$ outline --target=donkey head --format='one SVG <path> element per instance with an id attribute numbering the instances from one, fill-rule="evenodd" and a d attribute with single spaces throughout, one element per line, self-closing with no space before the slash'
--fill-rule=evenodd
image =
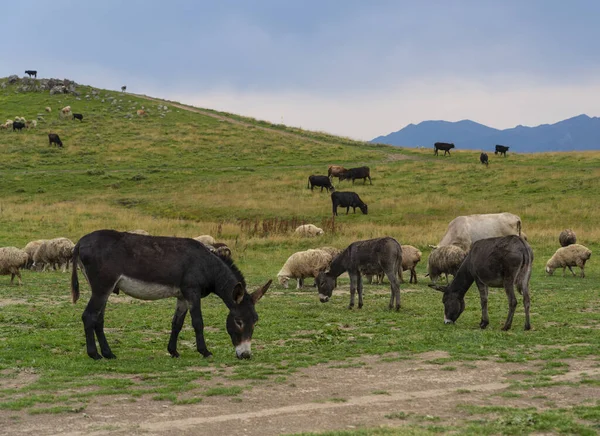
<path id="1" fill-rule="evenodd" d="M 258 322 L 258 316 L 255 310 L 255 305 L 268 289 L 271 284 L 272 280 L 269 280 L 266 284 L 251 294 L 247 293 L 245 287 L 240 283 L 236 284 L 233 293 L 233 297 L 234 303 L 228 315 L 226 323 L 226 327 L 236 351 L 236 356 L 240 359 L 247 359 L 251 358 L 251 341 L 255 324 Z"/>
<path id="2" fill-rule="evenodd" d="M 324 272 L 320 272 L 315 280 L 319 294 L 319 298 L 322 303 L 328 302 L 332 294 L 334 287 L 335 289 L 335 284 L 336 280 L 325 273 Z"/>
<path id="3" fill-rule="evenodd" d="M 442 286 L 434 284 L 429 284 L 429 287 L 438 291 L 443 292 L 443 297 L 442 301 L 444 305 L 444 324 L 454 324 L 464 310 L 465 308 L 465 303 L 464 296 L 462 297 L 457 293 L 452 292 L 448 292 L 448 286 Z"/>

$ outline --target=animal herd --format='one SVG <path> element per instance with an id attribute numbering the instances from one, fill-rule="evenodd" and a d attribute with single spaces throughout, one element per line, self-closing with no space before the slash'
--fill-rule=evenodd
<path id="1" fill-rule="evenodd" d="M 444 157 L 446 154 L 450 156 L 450 150 L 456 147 L 455 146 L 454 143 L 436 142 L 434 145 L 434 155 L 438 156 L 438 150 L 444 151 Z M 506 154 L 510 147 L 499 144 L 495 145 L 494 155 L 504 155 L 506 158 Z M 481 152 L 480 157 L 480 163 L 489 166 L 489 158 L 487 152 Z"/>

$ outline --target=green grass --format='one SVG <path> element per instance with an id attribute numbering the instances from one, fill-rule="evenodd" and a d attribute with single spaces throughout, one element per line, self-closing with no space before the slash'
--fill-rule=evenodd
<path id="1" fill-rule="evenodd" d="M 108 303 L 105 322 L 108 339 L 118 360 L 94 362 L 86 356 L 81 314 L 90 291 L 83 285 L 81 302 L 70 304 L 69 274 L 23 272 L 23 287 L 11 286 L 7 276 L 0 276 L 0 376 L 5 380 L 26 380 L 19 387 L 0 388 L 0 409 L 41 413 L 62 413 L 82 407 L 98 395 L 152 398 L 177 404 L 195 403 L 210 395 L 240 395 L 247 387 L 205 385 L 224 379 L 229 383 L 283 382 L 298 369 L 329 362 L 332 368 L 365 367 L 350 360 L 365 355 L 382 355 L 382 361 L 409 360 L 419 353 L 444 350 L 451 357 L 433 360 L 448 378 L 470 361 L 484 359 L 529 364 L 542 362 L 537 371 L 523 371 L 515 385 L 519 392 L 505 394 L 510 400 L 534 387 L 556 384 L 552 377 L 569 371 L 565 359 L 598 359 L 600 264 L 595 257 L 600 250 L 600 152 L 523 155 L 512 153 L 505 159 L 492 156 L 489 169 L 478 164 L 478 152 L 455 150 L 450 158 L 434 157 L 432 150 L 412 150 L 375 145 L 211 111 L 244 124 L 237 124 L 170 106 L 165 118 L 158 116 L 157 102 L 101 90 L 99 99 L 84 99 L 93 88 L 81 87 L 82 100 L 45 93 L 19 93 L 10 86 L 0 90 L 0 121 L 19 115 L 34 119 L 39 112 L 46 118 L 36 129 L 17 133 L 0 129 L 0 246 L 23 246 L 31 240 L 65 235 L 74 240 L 97 228 L 145 229 L 156 235 L 195 236 L 208 233 L 229 244 L 251 288 L 275 276 L 291 252 L 328 244 L 342 248 L 358 239 L 389 235 L 423 250 L 423 261 L 418 265 L 419 285 L 403 285 L 402 308 L 399 313 L 387 311 L 388 295 L 374 291 L 388 288 L 366 284 L 364 309 L 347 311 L 348 295 L 336 296 L 327 304 L 319 303 L 315 290 L 285 291 L 276 283 L 256 307 L 260 317 L 254 333 L 252 361 L 237 361 L 225 328 L 226 307 L 214 296 L 203 301 L 206 342 L 215 357 L 203 360 L 195 350 L 193 331 L 188 320 L 180 337 L 180 359 L 171 359 L 166 350 L 174 301 L 143 302 L 112 295 Z M 474 288 L 466 295 L 467 307 L 456 325 L 443 325 L 440 295 L 426 287 L 425 271 L 429 244 L 438 243 L 449 221 L 461 214 L 509 211 L 520 215 L 536 257 L 531 282 L 533 331 L 523 332 L 523 312 L 519 304 L 511 332 L 499 331 L 508 310 L 503 290 L 490 291 L 490 325 L 484 332 L 478 328 L 480 315 L 478 294 Z M 331 213 L 329 196 L 305 189 L 308 174 L 326 174 L 328 164 L 370 165 L 374 185 L 342 183 L 340 189 L 357 191 L 369 205 L 369 215 L 339 215 L 335 230 L 316 240 L 300 239 L 266 224 L 276 222 L 281 228 L 297 220 L 326 225 Z M 578 406 L 570 409 L 475 411 L 489 422 L 465 422 L 460 432 L 489 434 L 550 431 L 583 434 L 597 422 L 597 406 Z M 579 241 L 595 252 L 586 267 L 586 279 L 544 275 L 544 264 L 557 247 L 558 232 L 569 226 L 576 231 Z M 444 425 L 411 420 L 402 430 L 414 434 L 434 434 L 444 430 Z M 85 116 L 83 123 L 58 118 L 57 109 L 68 104 Z M 47 132 L 60 133 L 65 149 L 48 147 Z M 396 430 L 376 429 L 325 434 L 396 434 Z M 150 114 L 145 118 L 124 118 L 143 105 Z M 124 100 L 119 111 L 101 99 L 109 96 Z M 458 390 L 462 402 L 469 397 L 467 390 Z M 591 378 L 584 383 L 597 387 L 597 379 Z"/>

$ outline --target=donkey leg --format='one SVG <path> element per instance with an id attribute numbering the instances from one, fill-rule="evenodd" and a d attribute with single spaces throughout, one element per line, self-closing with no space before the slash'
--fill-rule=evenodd
<path id="1" fill-rule="evenodd" d="M 359 274 L 357 274 L 357 281 L 358 301 L 358 307 L 360 310 L 363 306 L 363 289 L 362 276 L 359 272 Z"/>
<path id="2" fill-rule="evenodd" d="M 476 283 L 480 294 L 480 299 L 482 315 L 480 325 L 480 329 L 485 329 L 489 325 L 488 304 L 488 287 L 482 282 L 476 279 Z"/>
<path id="3" fill-rule="evenodd" d="M 393 271 L 386 271 L 385 273 L 390 281 L 391 291 L 391 295 L 389 307 L 390 311 L 394 306 L 396 311 L 399 311 L 401 305 L 400 298 L 400 288 L 396 272 L 392 270 Z"/>
<path id="4" fill-rule="evenodd" d="M 175 358 L 179 357 L 179 353 L 177 351 L 177 344 L 178 336 L 183 326 L 184 321 L 186 315 L 188 311 L 188 302 L 184 299 L 180 298 L 177 300 L 176 309 L 172 321 L 172 329 L 168 345 L 168 351 L 174 359 Z"/>
<path id="5" fill-rule="evenodd" d="M 531 329 L 530 318 L 530 299 L 528 285 L 525 285 L 522 289 L 523 300 L 525 315 L 525 321 L 524 330 L 529 330 Z"/>
<path id="6" fill-rule="evenodd" d="M 108 344 L 104 331 L 104 317 L 106 301 L 98 317 L 95 328 L 94 330 L 99 344 L 102 356 L 108 359 L 112 359 L 117 358 L 112 352 Z"/>
<path id="7" fill-rule="evenodd" d="M 86 340 L 86 347 L 88 356 L 96 360 L 101 359 L 102 357 L 97 350 L 95 339 L 96 326 L 98 322 L 98 318 L 102 316 L 106 304 L 107 298 L 103 293 L 95 293 L 92 289 L 92 295 L 82 315 L 82 320 L 84 325 L 84 329 Z M 110 349 L 102 332 L 105 348 L 102 353 L 106 351 L 108 355 L 114 356 L 110 351 Z"/>
<path id="8" fill-rule="evenodd" d="M 357 275 L 361 274 L 359 272 L 358 274 L 350 273 L 350 302 L 348 307 L 349 309 L 353 309 L 355 302 L 355 295 L 357 284 Z"/>
<path id="9" fill-rule="evenodd" d="M 209 357 L 213 355 L 207 348 L 204 337 L 203 332 L 203 320 L 201 312 L 200 301 L 200 297 L 199 295 L 189 302 L 189 310 L 192 320 L 192 325 L 194 329 L 196 338 L 196 343 L 197 351 L 205 357 Z"/>
<path id="10" fill-rule="evenodd" d="M 511 327 L 515 310 L 516 310 L 517 302 L 514 291 L 514 284 L 512 279 L 507 279 L 509 280 L 505 280 L 505 290 L 508 300 L 509 310 L 507 318 L 502 330 L 505 331 L 509 330 Z"/>

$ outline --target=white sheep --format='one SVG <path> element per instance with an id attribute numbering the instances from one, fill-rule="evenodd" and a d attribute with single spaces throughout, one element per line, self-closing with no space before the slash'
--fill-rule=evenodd
<path id="1" fill-rule="evenodd" d="M 42 239 L 38 240 L 35 240 L 28 243 L 23 249 L 27 254 L 28 256 L 27 268 L 31 268 L 33 264 L 33 259 L 34 255 L 37 250 L 46 240 Z"/>
<path id="2" fill-rule="evenodd" d="M 320 247 L 317 249 L 324 251 L 328 253 L 332 256 L 332 259 L 339 255 L 343 250 L 341 250 L 337 248 L 329 246 L 323 246 L 325 247 Z"/>
<path id="3" fill-rule="evenodd" d="M 28 129 L 32 128 L 36 128 L 37 126 L 37 120 L 29 120 L 25 122 L 26 128 Z"/>
<path id="4" fill-rule="evenodd" d="M 546 272 L 551 276 L 556 268 L 563 268 L 563 275 L 564 277 L 567 266 L 574 276 L 576 276 L 572 269 L 573 265 L 581 268 L 581 278 L 585 277 L 584 269 L 586 261 L 591 257 L 592 252 L 585 246 L 578 244 L 572 244 L 565 247 L 560 247 L 548 261 L 546 265 Z"/>
<path id="5" fill-rule="evenodd" d="M 217 242 L 216 241 L 212 236 L 208 235 L 202 235 L 194 238 L 193 239 L 202 243 L 206 245 L 213 245 Z"/>
<path id="6" fill-rule="evenodd" d="M 60 237 L 45 241 L 40 245 L 34 254 L 33 261 L 34 259 L 33 267 L 35 267 L 39 262 L 44 264 L 42 271 L 45 271 L 48 265 L 55 267 L 57 266 L 63 265 L 63 272 L 69 271 L 69 263 L 72 259 L 73 251 L 75 244 L 67 238 Z"/>
<path id="7" fill-rule="evenodd" d="M 402 251 L 402 270 L 399 274 L 400 282 L 405 283 L 401 272 L 403 271 L 410 270 L 410 276 L 409 283 L 413 283 L 413 278 L 415 285 L 417 282 L 416 265 L 420 262 L 422 254 L 416 247 L 409 245 L 401 245 Z M 385 275 L 383 271 L 379 269 L 371 270 L 365 270 L 361 271 L 370 285 L 373 280 L 373 276 L 376 276 L 376 284 L 383 284 L 384 276 Z"/>
<path id="8" fill-rule="evenodd" d="M 19 270 L 27 265 L 28 258 L 27 253 L 20 249 L 15 247 L 2 247 L 0 250 L 0 275 L 6 275 L 11 274 L 11 284 L 13 284 L 15 275 L 18 277 L 19 285 L 22 285 L 22 278 Z"/>
<path id="9" fill-rule="evenodd" d="M 313 237 L 323 235 L 324 233 L 323 229 L 319 228 L 312 224 L 304 224 L 306 225 L 302 225 L 295 229 L 295 234 L 304 237 Z"/>
<path id="10" fill-rule="evenodd" d="M 45 111 L 50 113 L 52 111 L 51 106 L 50 108 L 49 106 L 45 108 Z"/>
<path id="11" fill-rule="evenodd" d="M 128 231 L 126 232 L 128 233 L 143 235 L 150 235 L 150 233 L 142 229 L 137 229 Z"/>
<path id="12" fill-rule="evenodd" d="M 436 248 L 431 253 L 428 260 L 428 274 L 432 282 L 435 283 L 442 273 L 445 274 L 446 280 L 448 283 L 448 274 L 455 276 L 467 254 L 467 252 L 460 247 L 453 245 L 449 245 Z"/>
<path id="13" fill-rule="evenodd" d="M 309 277 L 315 278 L 321 272 L 326 270 L 330 265 L 333 258 L 328 252 L 318 249 L 309 249 L 309 250 L 293 253 L 287 260 L 277 275 L 279 283 L 287 289 L 289 278 L 297 279 L 297 289 L 302 288 L 304 278 Z"/>
<path id="14" fill-rule="evenodd" d="M 571 229 L 565 229 L 560 233 L 559 238 L 559 242 L 562 248 L 572 244 L 576 244 L 577 241 L 575 232 Z"/>

